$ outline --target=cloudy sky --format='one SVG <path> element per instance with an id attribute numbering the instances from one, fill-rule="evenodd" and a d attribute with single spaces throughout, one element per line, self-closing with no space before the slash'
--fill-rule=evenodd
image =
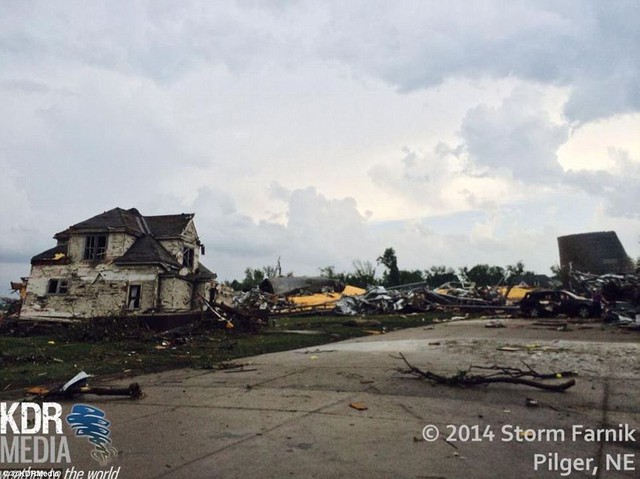
<path id="1" fill-rule="evenodd" d="M 350 270 L 353 259 L 374 261 L 388 246 L 395 247 L 401 269 L 426 269 L 433 265 L 464 266 L 486 263 L 504 266 L 522 260 L 529 269 L 546 274 L 558 261 L 558 235 L 615 229 L 631 257 L 640 256 L 640 10 L 638 1 L 286 1 L 85 1 L 0 2 L 0 286 L 0 294 L 8 294 L 8 281 L 28 275 L 30 257 L 55 245 L 52 234 L 113 207 L 136 207 L 145 215 L 195 212 L 197 229 L 208 250 L 203 262 L 223 279 L 241 278 L 246 267 L 274 265 L 280 256 L 284 272 L 316 275 L 320 266 L 334 265 L 338 271 Z"/>

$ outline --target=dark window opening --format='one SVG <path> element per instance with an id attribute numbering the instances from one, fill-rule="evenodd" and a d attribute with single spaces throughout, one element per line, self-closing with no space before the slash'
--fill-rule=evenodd
<path id="1" fill-rule="evenodd" d="M 192 269 L 193 269 L 194 265 L 195 251 L 193 248 L 185 247 L 183 250 L 183 258 L 182 265 L 187 268 Z"/>
<path id="2" fill-rule="evenodd" d="M 85 238 L 84 260 L 102 260 L 105 258 L 107 249 L 107 235 L 90 235 Z"/>
<path id="3" fill-rule="evenodd" d="M 50 279 L 48 283 L 48 288 L 47 290 L 48 294 L 66 294 L 68 291 L 68 281 L 64 279 Z"/>
<path id="4" fill-rule="evenodd" d="M 130 285 L 128 294 L 127 307 L 129 309 L 140 309 L 141 293 L 141 285 Z"/>

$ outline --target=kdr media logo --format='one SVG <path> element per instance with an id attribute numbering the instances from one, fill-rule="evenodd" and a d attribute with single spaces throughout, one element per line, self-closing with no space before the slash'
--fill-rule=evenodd
<path id="1" fill-rule="evenodd" d="M 110 431 L 109 427 L 111 423 L 107 420 L 103 411 L 92 406 L 81 404 L 76 404 L 72 409 L 71 413 L 66 417 L 66 421 L 74 431 L 76 436 L 86 437 L 90 443 L 94 445 L 94 449 L 91 456 L 102 465 L 106 465 L 117 455 L 117 451 L 111 444 Z"/>
<path id="2" fill-rule="evenodd" d="M 27 465 L 34 464 L 71 464 L 71 456 L 67 437 L 63 430 L 63 410 L 61 404 L 54 402 L 0 402 L 0 465 L 13 464 Z M 86 438 L 94 447 L 91 453 L 92 458 L 104 466 L 117 456 L 117 451 L 112 445 L 110 423 L 104 412 L 96 407 L 84 404 L 75 404 L 65 419 L 67 423 L 77 437 Z"/>
<path id="3" fill-rule="evenodd" d="M 41 404 L 33 402 L 16 402 L 12 403 L 0 402 L 0 464 L 8 464 L 12 463 L 29 464 L 54 463 L 52 464 L 71 463 L 71 458 L 67 438 L 63 433 L 62 422 L 62 406 L 55 402 L 45 402 Z M 18 411 L 20 418 L 16 418 Z"/>

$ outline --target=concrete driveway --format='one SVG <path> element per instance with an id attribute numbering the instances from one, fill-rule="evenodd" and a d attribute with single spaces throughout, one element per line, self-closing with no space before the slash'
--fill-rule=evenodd
<path id="1" fill-rule="evenodd" d="M 640 429 L 640 335 L 616 329 L 603 330 L 599 324 L 572 326 L 569 331 L 559 331 L 555 326 L 539 327 L 526 320 L 504 320 L 505 328 L 489 329 L 485 320 L 446 323 L 335 343 L 317 348 L 264 355 L 235 361 L 244 368 L 214 371 L 181 370 L 130 378 L 120 383 L 139 382 L 147 396 L 141 400 L 82 398 L 104 412 L 111 423 L 112 443 L 119 455 L 103 468 L 91 456 L 91 444 L 66 430 L 72 462 L 62 467 L 65 479 L 76 479 L 78 471 L 107 471 L 102 479 L 175 478 L 452 478 L 640 477 L 639 434 L 632 429 Z M 561 394 L 518 385 L 500 384 L 465 389 L 427 383 L 398 372 L 403 363 L 396 357 L 400 351 L 416 366 L 449 376 L 472 365 L 523 367 L 525 363 L 540 372 L 572 370 L 578 372 L 577 385 Z M 428 442 L 422 435 L 432 438 L 437 428 L 440 437 Z M 537 407 L 527 406 L 527 398 L 537 402 Z M 73 404 L 64 404 L 65 414 Z"/>

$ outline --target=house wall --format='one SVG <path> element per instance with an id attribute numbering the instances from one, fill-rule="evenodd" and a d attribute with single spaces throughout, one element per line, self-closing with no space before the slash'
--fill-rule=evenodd
<path id="1" fill-rule="evenodd" d="M 21 312 L 22 318 L 86 318 L 121 314 L 124 311 L 134 314 L 157 307 L 158 279 L 158 266 L 145 266 L 133 268 L 121 267 L 111 264 L 100 263 L 95 265 L 83 262 L 69 264 L 33 265 L 27 288 L 27 294 Z M 140 308 L 136 310 L 126 310 L 129 286 L 135 284 L 141 286 L 141 297 Z M 63 294 L 48 294 L 49 279 L 67 279 L 68 285 L 68 292 Z"/>
<path id="2" fill-rule="evenodd" d="M 178 277 L 160 277 L 160 295 L 159 308 L 161 311 L 182 310 L 187 310 L 191 309 L 192 295 L 192 284 Z"/>
<path id="3" fill-rule="evenodd" d="M 212 287 L 212 281 L 201 281 L 196 283 L 195 287 L 195 292 L 192 307 L 192 309 L 197 309 L 200 305 L 198 294 L 203 297 L 209 302 L 210 296 L 210 291 Z"/>
<path id="4" fill-rule="evenodd" d="M 192 220 L 187 226 L 183 234 L 180 238 L 163 239 L 159 239 L 159 241 L 163 247 L 167 249 L 177 260 L 181 265 L 183 260 L 183 250 L 186 245 L 194 249 L 194 266 L 192 270 L 184 270 L 182 273 L 186 274 L 195 270 L 199 266 L 200 248 L 197 244 L 198 237 Z"/>
<path id="5" fill-rule="evenodd" d="M 136 237 L 123 232 L 117 232 L 108 234 L 107 244 L 106 261 L 122 256 L 133 244 L 136 240 Z M 85 245 L 85 239 L 87 235 L 78 234 L 70 236 L 68 247 L 68 256 L 74 261 L 83 261 Z"/>

